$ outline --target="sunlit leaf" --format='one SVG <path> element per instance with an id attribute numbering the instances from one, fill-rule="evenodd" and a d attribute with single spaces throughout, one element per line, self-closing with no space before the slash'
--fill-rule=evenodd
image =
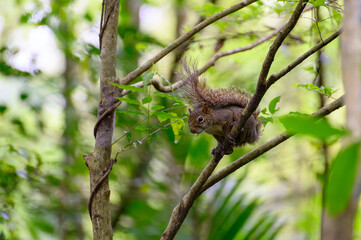
<path id="1" fill-rule="evenodd" d="M 279 111 L 279 108 L 276 109 L 276 106 L 277 104 L 280 100 L 281 96 L 279 96 L 275 98 L 269 103 L 269 111 L 272 115 L 273 114 L 278 111 Z"/>
<path id="2" fill-rule="evenodd" d="M 164 112 L 158 111 L 160 112 L 154 112 L 153 114 L 157 116 L 158 120 L 161 122 L 163 122 L 169 119 L 172 120 L 173 120 L 177 118 L 177 114 L 176 113 L 172 113 Z"/>
<path id="3" fill-rule="evenodd" d="M 154 73 L 152 72 L 148 72 L 150 73 L 146 73 L 142 75 L 143 83 L 143 85 L 146 92 L 148 88 L 148 86 L 154 75 Z"/>
<path id="4" fill-rule="evenodd" d="M 274 121 L 272 117 L 266 117 L 260 116 L 259 119 L 262 123 L 264 127 L 269 123 L 273 123 Z"/>
<path id="5" fill-rule="evenodd" d="M 179 120 L 171 124 L 172 129 L 175 137 L 175 143 L 178 143 L 181 138 L 181 131 L 184 125 L 184 122 L 182 118 L 181 120 Z"/>
<path id="6" fill-rule="evenodd" d="M 319 87 L 313 84 L 305 84 L 295 83 L 297 84 L 293 84 L 293 86 L 300 87 L 304 88 L 310 91 L 315 91 L 319 93 L 328 96 L 326 97 L 331 97 L 334 93 L 338 91 L 338 89 L 335 90 L 331 88 L 322 86 Z"/>
<path id="7" fill-rule="evenodd" d="M 287 131 L 294 133 L 306 135 L 318 138 L 318 139 L 325 140 L 328 138 L 336 136 L 338 137 L 345 134 L 345 131 L 342 129 L 338 129 L 331 126 L 323 119 L 319 119 L 319 120 L 312 118 L 302 116 L 289 115 L 278 118 L 282 124 L 283 124 Z"/>

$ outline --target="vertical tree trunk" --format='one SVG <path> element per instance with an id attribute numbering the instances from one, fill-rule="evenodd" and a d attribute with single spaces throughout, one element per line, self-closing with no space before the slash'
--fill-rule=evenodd
<path id="1" fill-rule="evenodd" d="M 360 106 L 361 100 L 361 80 L 360 76 L 361 66 L 361 9 L 359 0 L 345 0 L 344 25 L 344 33 L 341 37 L 341 51 L 342 63 L 343 79 L 346 92 L 346 99 L 345 101 L 347 110 L 346 117 L 347 126 L 350 130 L 352 140 L 360 140 L 361 134 L 361 110 Z M 322 232 L 323 232 L 323 240 L 352 240 L 354 224 L 354 219 L 358 204 L 361 187 L 361 169 L 360 158 L 359 161 L 356 180 L 350 201 L 345 210 L 338 216 L 331 216 L 327 213 L 324 219 L 324 221 Z"/>
<path id="2" fill-rule="evenodd" d="M 105 2 L 104 12 L 103 31 L 100 28 L 101 48 L 101 52 L 100 56 L 101 62 L 100 89 L 100 99 L 98 107 L 98 117 L 102 115 L 107 108 L 114 104 L 117 91 L 110 83 L 116 81 L 116 53 L 117 31 L 119 8 L 119 0 L 109 0 Z M 112 146 L 112 142 L 114 127 L 115 112 L 112 112 L 101 121 L 96 133 L 96 140 L 94 152 L 85 157 L 86 162 L 89 169 L 90 179 L 90 189 L 93 191 L 98 182 L 110 166 L 110 161 Z M 110 193 L 108 176 L 102 184 L 101 183 L 99 190 L 95 191 L 91 209 L 93 233 L 93 239 L 112 239 L 113 233 L 112 233 L 110 209 Z"/>

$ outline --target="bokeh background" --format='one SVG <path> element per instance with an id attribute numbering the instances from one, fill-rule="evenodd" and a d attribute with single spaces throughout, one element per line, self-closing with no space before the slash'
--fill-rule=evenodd
<path id="1" fill-rule="evenodd" d="M 89 191 L 89 172 L 81 155 L 91 152 L 94 146 L 93 127 L 96 122 L 99 96 L 99 49 L 98 36 L 102 1 L 72 0 L 9 0 L 1 3 L 0 16 L 0 239 L 90 239 L 92 235 L 91 224 L 87 210 Z M 159 239 L 169 219 L 172 209 L 189 188 L 211 157 L 210 152 L 217 141 L 205 133 L 198 136 L 190 134 L 186 121 L 181 121 L 178 130 L 173 127 L 161 127 L 175 119 L 185 116 L 188 108 L 177 91 L 168 95 L 157 94 L 151 86 L 145 92 L 137 92 L 127 95 L 133 102 L 123 102 L 117 111 L 114 139 L 122 138 L 113 145 L 113 152 L 132 146 L 137 146 L 120 154 L 110 176 L 110 182 L 114 239 Z M 207 191 L 198 199 L 176 239 L 319 239 L 322 207 L 322 185 L 326 159 L 334 158 L 341 146 L 338 140 L 326 143 L 313 138 L 300 136 L 292 138 L 249 164 Z M 117 60 L 117 74 L 120 79 L 200 21 L 237 2 L 220 0 L 203 1 L 185 0 L 121 0 L 118 33 Z M 179 71 L 179 58 L 185 55 L 201 67 L 217 52 L 249 45 L 258 39 L 269 34 L 287 20 L 295 6 L 294 2 L 265 0 L 254 4 L 219 21 L 205 29 L 180 48 L 157 63 L 149 72 L 158 74 L 165 84 L 176 81 L 175 72 Z M 321 106 L 320 93 L 296 86 L 300 84 L 316 83 L 319 77 L 318 66 L 322 65 L 324 86 L 338 91 L 325 101 L 330 102 L 343 94 L 341 75 L 339 43 L 337 39 L 325 47 L 321 55 L 315 54 L 275 84 L 261 101 L 260 110 L 267 108 L 274 98 L 281 96 L 276 114 L 260 114 L 270 120 L 263 128 L 259 143 L 239 149 L 222 160 L 217 170 L 225 166 L 257 146 L 273 138 L 284 130 L 277 118 L 291 112 L 312 113 Z M 315 0 L 312 9 L 304 13 L 290 37 L 286 39 L 276 57 L 270 73 L 277 73 L 322 39 L 334 32 L 341 24 L 342 8 L 339 4 L 327 5 Z M 222 58 L 203 75 L 210 87 L 240 87 L 254 93 L 262 63 L 271 43 L 272 39 L 251 50 Z M 344 108 L 326 117 L 332 126 L 340 127 L 344 125 Z M 142 143 L 138 141 L 159 127 L 163 129 Z M 148 96 L 153 97 L 151 102 L 143 104 L 141 100 Z M 357 216 L 356 236 L 361 237 Z M 163 114 L 151 114 L 150 108 Z"/>

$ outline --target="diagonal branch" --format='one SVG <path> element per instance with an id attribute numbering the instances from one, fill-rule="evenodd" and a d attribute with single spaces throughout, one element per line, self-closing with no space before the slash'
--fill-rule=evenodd
<path id="1" fill-rule="evenodd" d="M 257 87 L 255 93 L 246 107 L 243 111 L 239 121 L 239 124 L 232 133 L 233 137 L 237 136 L 244 126 L 246 122 L 251 115 L 257 108 L 261 100 L 268 89 L 266 79 L 267 77 L 277 51 L 283 42 L 286 37 L 292 30 L 295 26 L 303 11 L 308 1 L 309 0 L 301 0 L 296 7 L 291 17 L 282 29 L 277 37 L 271 46 L 263 63 L 261 71 L 258 80 Z"/>
<path id="2" fill-rule="evenodd" d="M 289 133 L 285 132 L 276 137 L 255 149 L 248 153 L 243 156 L 226 167 L 219 171 L 209 178 L 202 188 L 202 192 L 203 192 L 218 182 L 237 170 L 255 159 L 259 156 L 267 152 L 294 135 Z M 344 105 L 344 95 L 338 99 L 322 108 L 317 111 L 310 116 L 312 117 L 322 117 L 331 113 Z"/>
<path id="3" fill-rule="evenodd" d="M 203 73 L 208 69 L 213 66 L 218 59 L 223 57 L 238 53 L 253 49 L 255 47 L 265 42 L 270 39 L 274 36 L 277 35 L 282 28 L 278 28 L 270 34 L 261 38 L 249 45 L 242 47 L 236 48 L 229 50 L 216 53 L 202 68 L 198 70 L 198 73 L 199 75 Z"/>
<path id="4" fill-rule="evenodd" d="M 217 13 L 201 22 L 188 32 L 181 36 L 171 43 L 157 54 L 135 70 L 130 73 L 122 79 L 121 84 L 127 85 L 147 70 L 153 65 L 181 44 L 206 27 L 216 21 L 230 14 L 251 4 L 258 0 L 245 0 L 232 6 L 222 11 Z"/>
<path id="5" fill-rule="evenodd" d="M 279 79 L 281 78 L 310 56 L 319 50 L 332 41 L 336 38 L 342 33 L 342 29 L 340 28 L 334 33 L 324 40 L 325 41 L 320 42 L 306 52 L 293 62 L 277 74 L 272 74 L 268 79 L 266 83 L 267 83 L 267 87 L 269 87 Z"/>

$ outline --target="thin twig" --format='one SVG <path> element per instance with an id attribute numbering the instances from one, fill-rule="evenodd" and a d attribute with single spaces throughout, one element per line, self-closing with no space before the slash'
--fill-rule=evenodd
<path id="1" fill-rule="evenodd" d="M 148 119 L 148 117 L 141 120 L 135 124 L 117 139 L 111 144 L 113 145 L 120 140 L 125 137 L 127 133 L 128 133 L 132 130 L 142 122 Z M 163 112 L 165 112 L 166 111 L 171 110 L 182 107 L 183 108 L 184 106 L 173 107 L 174 105 L 172 107 L 165 109 L 159 110 Z M 158 112 L 160 111 L 155 111 Z"/>
<path id="2" fill-rule="evenodd" d="M 265 42 L 274 36 L 277 35 L 282 28 L 282 27 L 277 29 L 270 34 L 261 38 L 249 45 L 243 47 L 235 48 L 230 50 L 219 52 L 213 55 L 213 56 L 202 68 L 198 70 L 198 73 L 199 75 L 203 73 L 212 66 L 214 66 L 215 62 L 222 57 L 228 56 L 234 54 L 246 51 L 252 49 L 257 46 Z"/>
<path id="3" fill-rule="evenodd" d="M 146 136 L 141 139 L 136 141 L 139 145 L 144 143 L 144 141 L 161 130 L 163 129 L 161 128 L 159 128 L 150 133 Z M 126 148 L 122 149 L 116 153 L 116 155 L 115 159 L 117 158 L 118 154 L 119 154 L 126 151 L 130 150 L 136 147 L 137 146 L 135 142 L 132 145 Z M 179 119 L 177 119 L 163 126 L 163 128 L 165 128 L 176 122 L 184 119 L 188 117 L 183 117 Z"/>

